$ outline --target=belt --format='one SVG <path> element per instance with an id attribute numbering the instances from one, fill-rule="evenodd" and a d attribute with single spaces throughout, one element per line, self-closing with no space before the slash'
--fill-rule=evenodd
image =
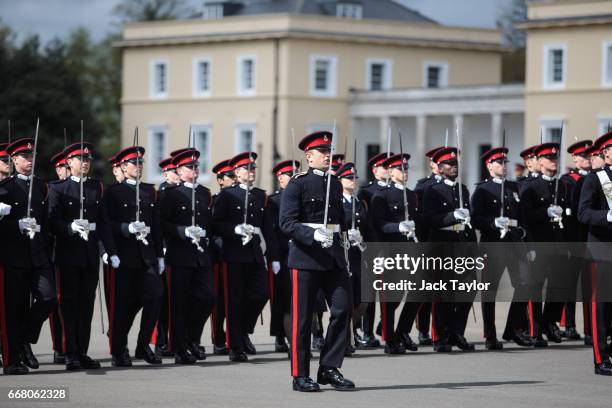
<path id="1" fill-rule="evenodd" d="M 340 231 L 340 225 L 338 224 L 330 224 L 324 225 L 326 224 L 306 223 L 302 223 L 302 225 L 309 227 L 313 229 L 319 229 L 321 228 L 329 230 L 333 232 L 334 233 L 339 233 Z"/>
<path id="2" fill-rule="evenodd" d="M 460 223 L 449 226 L 440 228 L 439 229 L 439 230 L 448 231 L 463 231 L 465 230 L 465 226 L 463 223 Z"/>
<path id="3" fill-rule="evenodd" d="M 518 221 L 515 219 L 509 219 L 508 224 L 509 227 L 518 227 Z"/>

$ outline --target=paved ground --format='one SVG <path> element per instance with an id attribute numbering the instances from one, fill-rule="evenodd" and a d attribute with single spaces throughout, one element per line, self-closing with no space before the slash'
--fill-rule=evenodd
<path id="1" fill-rule="evenodd" d="M 523 350 L 508 344 L 503 352 L 486 352 L 481 342 L 477 344 L 477 351 L 469 353 L 436 354 L 428 347 L 404 356 L 385 356 L 380 350 L 359 351 L 355 357 L 346 360 L 342 371 L 358 385 L 357 392 L 343 393 L 324 388 L 324 392 L 315 395 L 296 393 L 290 390 L 289 364 L 285 355 L 274 353 L 271 338 L 267 336 L 267 328 L 259 326 L 253 338 L 259 353 L 247 363 L 238 365 L 228 362 L 227 357 L 213 356 L 195 366 L 174 366 L 169 358 L 162 367 L 152 367 L 137 361 L 132 369 L 113 369 L 108 358 L 106 337 L 101 334 L 99 315 L 95 315 L 91 355 L 102 360 L 104 369 L 88 372 L 66 373 L 61 366 L 50 365 L 52 358 L 48 327 L 43 327 L 43 338 L 34 348 L 43 365 L 31 375 L 19 377 L 0 377 L 0 388 L 4 393 L 11 387 L 69 387 L 70 398 L 69 403 L 9 402 L 0 397 L 0 407 L 125 407 L 290 407 L 294 408 L 318 406 L 341 407 L 477 407 L 610 407 L 612 378 L 593 375 L 592 351 L 580 342 L 569 342 L 539 350 Z M 477 323 L 470 317 L 468 339 L 479 341 L 481 316 L 477 313 Z M 499 327 L 502 323 L 505 304 L 498 307 Z M 130 349 L 135 347 L 135 330 L 131 332 Z M 208 326 L 204 336 L 204 344 L 210 346 Z M 316 363 L 312 362 L 312 370 L 316 375 Z"/>

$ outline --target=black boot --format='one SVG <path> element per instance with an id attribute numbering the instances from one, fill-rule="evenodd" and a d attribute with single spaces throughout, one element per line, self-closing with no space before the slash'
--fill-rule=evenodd
<path id="1" fill-rule="evenodd" d="M 533 339 L 533 346 L 536 348 L 543 348 L 548 347 L 548 342 L 549 341 L 545 340 L 541 335 Z"/>
<path id="2" fill-rule="evenodd" d="M 485 340 L 485 346 L 487 350 L 495 351 L 496 350 L 502 350 L 503 348 L 503 344 L 495 337 L 490 337 Z"/>
<path id="3" fill-rule="evenodd" d="M 556 326 L 555 324 L 549 323 L 544 326 L 543 331 L 549 341 L 551 341 L 555 343 L 561 343 L 562 339 L 559 335 L 559 330 Z"/>
<path id="4" fill-rule="evenodd" d="M 355 386 L 353 382 L 349 380 L 344 378 L 338 369 L 331 367 L 327 367 L 321 366 L 318 371 L 317 378 L 317 383 L 325 385 L 327 384 L 331 385 L 334 389 L 345 391 L 354 390 Z"/>
<path id="5" fill-rule="evenodd" d="M 54 351 L 53 364 L 65 364 L 65 354 L 59 351 L 56 350 Z"/>
<path id="6" fill-rule="evenodd" d="M 195 343 L 191 343 L 189 346 L 189 350 L 191 353 L 196 359 L 197 360 L 201 361 L 206 359 L 206 357 L 205 348 L 199 344 Z"/>
<path id="7" fill-rule="evenodd" d="M 132 367 L 132 361 L 129 354 L 129 352 L 126 348 L 121 354 L 112 356 L 112 365 L 116 367 Z"/>
<path id="8" fill-rule="evenodd" d="M 155 354 L 159 356 L 160 357 L 172 357 L 174 354 L 168 350 L 168 346 L 164 344 L 158 345 L 156 343 L 155 348 Z"/>
<path id="9" fill-rule="evenodd" d="M 419 345 L 426 346 L 434 344 L 428 332 L 419 332 L 419 338 L 418 336 Z"/>
<path id="10" fill-rule="evenodd" d="M 452 346 L 445 340 L 440 339 L 442 340 L 434 341 L 433 343 L 433 347 L 434 351 L 439 352 L 451 352 L 452 350 Z"/>
<path id="11" fill-rule="evenodd" d="M 256 349 L 249 337 L 247 333 L 243 336 L 243 340 L 246 353 L 250 355 L 255 355 L 256 353 Z"/>
<path id="12" fill-rule="evenodd" d="M 99 361 L 93 359 L 87 355 L 83 354 L 84 355 L 79 356 L 79 361 L 82 369 L 98 369 L 102 366 L 101 365 Z"/>
<path id="13" fill-rule="evenodd" d="M 503 339 L 507 341 L 512 341 L 516 344 L 523 347 L 533 347 L 534 343 L 532 339 L 524 334 L 521 330 L 515 330 L 504 334 Z"/>
<path id="14" fill-rule="evenodd" d="M 570 340 L 581 340 L 582 337 L 581 336 L 577 331 L 575 327 L 567 327 L 565 331 L 567 339 Z"/>
<path id="15" fill-rule="evenodd" d="M 401 342 L 397 341 L 390 341 L 385 343 L 384 352 L 386 354 L 394 355 L 405 354 L 406 350 L 404 346 Z"/>
<path id="16" fill-rule="evenodd" d="M 585 335 L 584 338 L 584 344 L 587 346 L 593 346 L 593 343 L 592 336 L 589 335 Z"/>
<path id="17" fill-rule="evenodd" d="M 600 364 L 596 364 L 594 372 L 598 375 L 612 376 L 612 365 L 609 361 L 605 361 Z"/>
<path id="18" fill-rule="evenodd" d="M 24 365 L 21 361 L 15 363 L 3 368 L 3 374 L 6 375 L 21 375 L 26 374 L 29 372 L 28 367 Z"/>
<path id="19" fill-rule="evenodd" d="M 162 359 L 153 352 L 148 345 L 142 344 L 138 344 L 135 353 L 135 357 L 138 359 L 142 359 L 148 363 L 153 365 L 157 365 L 162 364 Z"/>
<path id="20" fill-rule="evenodd" d="M 28 367 L 34 369 L 38 369 L 39 367 L 39 363 L 32 351 L 31 346 L 29 343 L 25 343 L 22 347 L 22 359 L 24 364 Z"/>
<path id="21" fill-rule="evenodd" d="M 182 351 L 176 353 L 175 356 L 175 364 L 188 365 L 195 364 L 197 360 L 195 356 L 191 354 L 186 350 L 182 350 Z"/>
<path id="22" fill-rule="evenodd" d="M 464 351 L 471 351 L 475 350 L 475 346 L 467 341 L 465 337 L 464 336 L 459 334 L 455 334 L 449 342 L 450 345 L 453 345 Z"/>
<path id="23" fill-rule="evenodd" d="M 402 333 L 401 336 L 401 341 L 404 346 L 406 350 L 413 351 L 418 351 L 418 347 L 412 340 L 409 334 L 407 333 Z"/>
<path id="24" fill-rule="evenodd" d="M 275 341 L 275 352 L 286 353 L 288 350 L 288 346 L 285 340 L 284 336 L 276 336 Z"/>
<path id="25" fill-rule="evenodd" d="M 213 345 L 213 354 L 216 355 L 228 355 L 228 350 L 224 343 L 220 345 Z"/>
<path id="26" fill-rule="evenodd" d="M 293 377 L 293 390 L 301 392 L 316 392 L 320 391 L 320 386 L 309 377 Z"/>
<path id="27" fill-rule="evenodd" d="M 80 361 L 74 356 L 70 355 L 66 355 L 65 360 L 66 371 L 76 371 L 81 369 Z"/>
<path id="28" fill-rule="evenodd" d="M 229 360 L 233 362 L 244 362 L 248 361 L 248 357 L 246 353 L 242 351 L 236 350 L 230 350 L 229 353 Z"/>

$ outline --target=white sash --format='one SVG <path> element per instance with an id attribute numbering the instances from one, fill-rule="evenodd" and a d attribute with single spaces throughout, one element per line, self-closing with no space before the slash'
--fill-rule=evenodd
<path id="1" fill-rule="evenodd" d="M 601 184 L 602 190 L 606 199 L 609 208 L 607 209 L 612 209 L 612 182 L 609 177 L 605 169 L 599 171 L 596 173 L 598 177 Z"/>

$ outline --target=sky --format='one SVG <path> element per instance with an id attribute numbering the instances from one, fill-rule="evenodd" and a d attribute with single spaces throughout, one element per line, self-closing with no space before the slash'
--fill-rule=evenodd
<path id="1" fill-rule="evenodd" d="M 0 0 L 0 17 L 3 23 L 7 24 L 22 38 L 28 34 L 38 33 L 44 42 L 56 36 L 64 37 L 74 28 L 80 25 L 88 27 L 96 40 L 103 38 L 106 34 L 115 29 L 113 23 L 115 19 L 111 14 L 112 7 L 120 0 Z M 395 0 L 443 24 L 479 27 L 494 27 L 501 8 L 513 0 Z M 194 6 L 201 4 L 202 0 L 188 0 Z"/>

